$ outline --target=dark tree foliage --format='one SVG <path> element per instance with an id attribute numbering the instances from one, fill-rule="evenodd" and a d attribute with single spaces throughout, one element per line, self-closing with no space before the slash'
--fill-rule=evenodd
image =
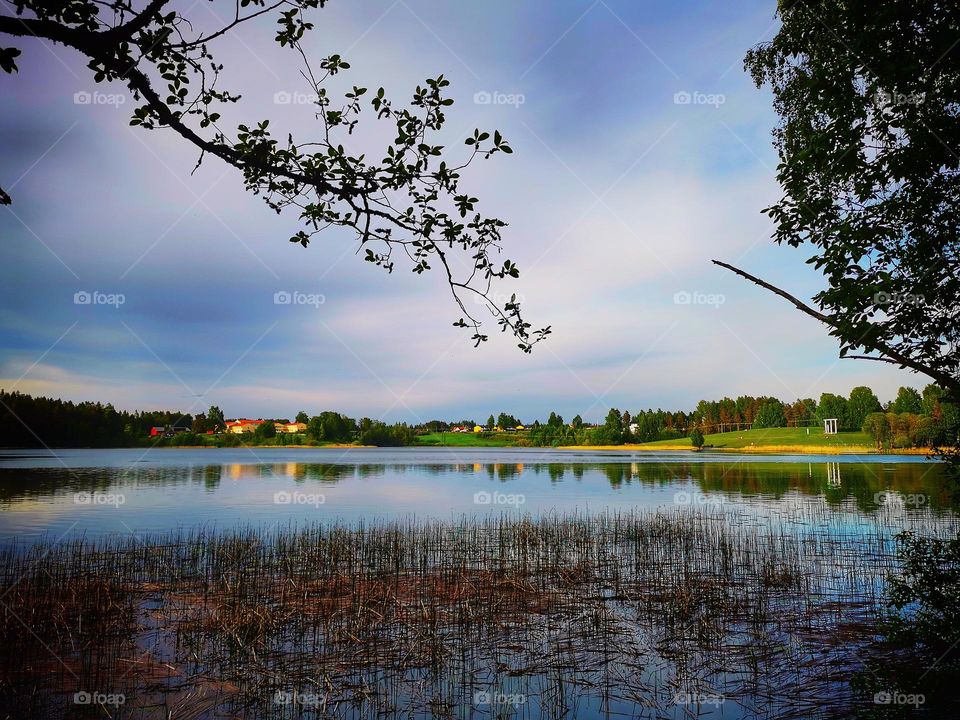
<path id="1" fill-rule="evenodd" d="M 497 261 L 505 221 L 478 213 L 479 200 L 460 187 L 461 172 L 475 160 L 513 151 L 499 132 L 474 131 L 465 141 L 465 153 L 450 153 L 434 139 L 446 122 L 445 112 L 454 102 L 443 94 L 450 83 L 441 75 L 417 87 L 408 106 L 393 102 L 382 87 L 373 92 L 357 85 L 336 100 L 325 87 L 330 78 L 351 68 L 348 61 L 334 53 L 313 66 L 300 42 L 327 0 L 239 0 L 230 23 L 205 30 L 203 21 L 209 16 L 205 8 L 173 9 L 171 0 L 100 2 L 96 0 L 10 0 L 15 16 L 0 14 L 0 33 L 19 42 L 53 42 L 73 49 L 84 57 L 95 81 L 123 83 L 137 102 L 130 124 L 147 130 L 164 129 L 175 133 L 199 151 L 198 163 L 211 156 L 240 170 L 246 190 L 261 197 L 277 213 L 291 207 L 299 216 L 300 229 L 289 239 L 305 247 L 316 234 L 332 226 L 353 230 L 366 260 L 391 273 L 399 256 L 418 274 L 439 268 L 462 315 L 455 326 L 472 329 L 476 345 L 488 339 L 469 307 L 486 306 L 504 332 L 512 333 L 525 353 L 550 332 L 550 327 L 534 330 L 523 319 L 515 296 L 501 306 L 492 299 L 491 287 L 494 280 L 519 277 L 518 267 L 510 260 Z M 269 14 L 277 18 L 275 42 L 289 49 L 301 67 L 306 89 L 316 96 L 317 138 L 274 137 L 268 117 L 229 126 L 222 116 L 225 106 L 239 102 L 240 96 L 220 86 L 222 67 L 213 54 L 217 42 L 239 25 Z M 352 134 L 365 110 L 374 120 L 391 124 L 395 137 L 387 147 L 352 157 L 337 140 L 338 133 Z M 0 70 L 17 72 L 18 47 L 0 48 Z M 0 203 L 11 199 L 0 190 Z"/>
<path id="2" fill-rule="evenodd" d="M 694 428 L 690 434 L 690 438 L 692 446 L 698 450 L 703 447 L 705 442 L 703 434 L 699 428 Z"/>
<path id="3" fill-rule="evenodd" d="M 882 409 L 879 400 L 870 388 L 865 386 L 859 386 L 852 389 L 847 404 L 847 412 L 846 425 L 851 429 L 858 429 L 862 427 L 865 419 L 870 413 L 878 412 Z"/>
<path id="4" fill-rule="evenodd" d="M 887 593 L 889 613 L 883 624 L 883 661 L 871 660 L 864 671 L 855 676 L 853 683 L 869 698 L 879 693 L 924 696 L 917 710 L 907 707 L 874 706 L 876 710 L 866 713 L 866 717 L 955 717 L 958 707 L 957 687 L 960 682 L 960 537 L 945 539 L 921 537 L 911 532 L 904 532 L 896 536 L 899 572 L 891 576 Z"/>
<path id="5" fill-rule="evenodd" d="M 890 406 L 890 410 L 897 413 L 907 413 L 920 414 L 923 409 L 923 404 L 922 397 L 916 389 L 907 387 L 900 387 L 897 396 Z"/>
<path id="6" fill-rule="evenodd" d="M 191 428 L 192 433 L 197 434 L 204 434 L 211 429 L 211 425 L 205 413 L 199 413 L 193 420 Z"/>
<path id="7" fill-rule="evenodd" d="M 331 411 L 324 411 L 309 420 L 307 433 L 317 441 L 336 442 L 349 442 L 353 440 L 356 432 L 356 422 L 347 416 Z"/>
<path id="8" fill-rule="evenodd" d="M 216 431 L 221 431 L 225 429 L 225 419 L 223 411 L 217 406 L 211 406 L 206 414 L 209 429 Z"/>
<path id="9" fill-rule="evenodd" d="M 766 211 L 775 222 L 775 242 L 810 248 L 809 262 L 824 275 L 828 287 L 813 298 L 819 311 L 780 289 L 728 264 L 719 263 L 789 300 L 806 313 L 826 323 L 840 342 L 840 355 L 884 361 L 928 375 L 960 401 L 960 325 L 960 235 L 960 44 L 960 3 L 937 0 L 853 0 L 839 2 L 781 1 L 778 15 L 783 24 L 773 40 L 750 51 L 744 63 L 758 86 L 770 86 L 781 122 L 773 134 L 780 161 L 776 171 L 784 196 Z"/>
<path id="10" fill-rule="evenodd" d="M 254 437 L 258 440 L 273 438 L 277 437 L 277 431 L 273 419 L 266 419 L 257 426 L 254 432 Z"/>
<path id="11" fill-rule="evenodd" d="M 545 447 L 561 445 L 604 445 L 672 440 L 690 436 L 694 427 L 707 434 L 739 427 L 790 427 L 800 422 L 801 412 L 810 418 L 839 418 L 841 430 L 866 430 L 881 446 L 897 448 L 918 447 L 953 447 L 959 444 L 960 410 L 935 383 L 923 389 L 920 413 L 868 412 L 856 427 L 849 424 L 858 415 L 848 409 L 858 397 L 862 408 L 880 408 L 872 390 L 862 385 L 851 392 L 851 400 L 824 392 L 819 405 L 810 398 L 787 404 L 775 398 L 746 396 L 699 402 L 694 412 L 646 409 L 633 412 L 610 409 L 602 426 L 586 426 L 579 414 L 567 425 L 558 413 L 551 412 L 546 422 L 531 422 L 526 433 L 517 433 L 518 443 Z M 276 433 L 272 419 L 262 423 L 254 434 L 242 436 L 223 432 L 223 412 L 216 406 L 196 416 L 167 411 L 145 412 L 116 411 L 111 405 L 89 402 L 79 403 L 0 391 L 0 446 L 118 446 L 199 444 L 238 447 L 251 437 L 259 444 L 344 443 L 359 442 L 372 445 L 402 445 L 414 443 L 417 434 L 448 431 L 454 424 L 472 429 L 476 423 L 468 418 L 454 423 L 436 419 L 413 426 L 400 423 L 390 425 L 363 417 L 360 421 L 330 410 L 310 417 L 305 434 Z M 175 426 L 192 430 L 169 438 L 149 438 L 151 427 L 171 428 Z M 504 428 L 519 425 L 517 418 L 501 412 Z M 914 395 L 902 389 L 898 396 Z M 211 429 L 217 435 L 203 437 Z"/>
<path id="12" fill-rule="evenodd" d="M 358 440 L 360 444 L 373 445 L 380 447 L 398 447 L 413 444 L 415 437 L 415 431 L 405 423 L 389 425 L 381 421 L 375 421 L 368 418 L 362 418 L 359 424 Z"/>
<path id="13" fill-rule="evenodd" d="M 497 421 L 497 425 L 503 429 L 514 428 L 522 423 L 515 417 L 502 411 L 498 416 Z"/>
<path id="14" fill-rule="evenodd" d="M 74 402 L 44 397 L 34 397 L 25 394 L 0 390 L 0 446 L 13 447 L 112 447 L 136 444 L 149 436 L 151 427 L 191 426 L 193 419 L 189 414 L 167 411 L 149 411 L 129 412 L 116 410 L 112 405 L 95 402 Z"/>
<path id="15" fill-rule="evenodd" d="M 760 407 L 753 424 L 752 428 L 774 428 L 786 426 L 786 417 L 784 411 L 784 404 L 777 400 L 766 400 Z"/>

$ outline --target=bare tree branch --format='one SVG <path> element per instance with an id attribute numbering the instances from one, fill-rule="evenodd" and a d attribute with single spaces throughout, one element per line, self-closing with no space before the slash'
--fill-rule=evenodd
<path id="1" fill-rule="evenodd" d="M 865 323 L 868 331 L 861 334 L 861 340 L 853 345 L 858 345 L 883 354 L 884 358 L 844 355 L 843 357 L 874 360 L 891 363 L 929 376 L 951 392 L 955 397 L 960 397 L 960 381 L 946 373 L 930 367 L 895 350 L 882 341 L 866 339 L 869 333 L 870 323 Z M 712 262 L 787 300 L 802 312 L 835 329 L 840 327 L 839 323 L 832 317 L 818 311 L 786 291 L 775 286 L 730 264 L 714 259 Z"/>

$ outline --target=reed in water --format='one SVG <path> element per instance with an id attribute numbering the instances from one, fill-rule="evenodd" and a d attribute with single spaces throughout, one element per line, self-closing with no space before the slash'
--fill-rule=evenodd
<path id="1" fill-rule="evenodd" d="M 12 717 L 214 717 L 576 717 L 609 716 L 694 717 L 723 708 L 724 717 L 837 717 L 849 715 L 860 701 L 846 682 L 874 637 L 886 574 L 895 568 L 892 544 L 882 525 L 858 534 L 830 522 L 760 525 L 723 510 L 704 509 L 614 514 L 468 518 L 455 522 L 420 521 L 331 524 L 231 532 L 196 531 L 139 539 L 131 536 L 7 547 L 0 556 L 0 688 Z"/>

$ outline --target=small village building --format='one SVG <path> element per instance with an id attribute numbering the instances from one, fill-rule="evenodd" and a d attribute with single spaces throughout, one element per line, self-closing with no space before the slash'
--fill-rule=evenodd
<path id="1" fill-rule="evenodd" d="M 235 420 L 226 422 L 227 431 L 234 434 L 253 433 L 259 425 L 263 422 L 262 420 L 242 419 Z"/>
<path id="2" fill-rule="evenodd" d="M 288 423 L 275 423 L 275 428 L 278 433 L 291 434 L 301 433 L 307 431 L 307 424 L 302 422 L 290 422 Z"/>

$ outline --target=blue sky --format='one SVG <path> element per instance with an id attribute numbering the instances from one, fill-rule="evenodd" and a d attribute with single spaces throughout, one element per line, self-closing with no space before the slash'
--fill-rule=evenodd
<path id="1" fill-rule="evenodd" d="M 122 87 L 95 86 L 76 53 L 23 41 L 19 75 L 0 77 L 0 184 L 14 196 L 14 206 L 0 209 L 0 387 L 76 399 L 101 399 L 121 407 L 199 410 L 218 403 L 229 416 L 281 416 L 332 409 L 391 420 L 478 417 L 505 410 L 527 419 L 557 412 L 599 419 L 610 406 L 689 408 L 699 399 L 750 393 L 793 399 L 869 384 L 886 401 L 902 384 L 921 386 L 926 380 L 878 363 L 837 359 L 837 345 L 817 323 L 709 262 L 723 258 L 807 298 L 819 289 L 821 280 L 804 265 L 805 251 L 772 246 L 770 223 L 760 211 L 778 197 L 770 132 L 776 121 L 767 90 L 757 90 L 741 68 L 745 50 L 775 34 L 774 2 L 630 2 L 623 0 L 451 2 L 436 0 L 335 0 L 318 12 L 306 47 L 314 60 L 338 52 L 353 64 L 344 82 L 387 90 L 397 101 L 408 97 L 418 82 L 442 73 L 452 81 L 447 143 L 454 154 L 473 127 L 502 130 L 516 152 L 468 169 L 463 186 L 481 200 L 484 212 L 508 220 L 504 255 L 518 262 L 522 276 L 498 291 L 519 293 L 535 326 L 552 324 L 555 334 L 530 357 L 499 334 L 478 350 L 450 323 L 458 317 L 440 276 L 386 275 L 358 258 L 350 235 L 328 231 L 304 249 L 286 241 L 298 229 L 295 215 L 276 215 L 242 189 L 238 173 L 210 159 L 191 176 L 197 153 L 169 134 L 128 128 L 131 101 Z M 248 25 L 213 49 L 225 66 L 225 86 L 245 96 L 229 117 L 239 122 L 263 119 L 304 139 L 314 130 L 308 105 L 276 104 L 277 93 L 306 92 L 295 57 L 272 44 L 272 21 Z M 374 130 L 348 140 L 351 152 L 382 152 L 383 138 Z M 123 305 L 77 305 L 76 292 L 123 294 Z M 232 3 L 198 3 L 190 13 L 212 25 Z M 275 292 L 323 296 L 322 305 L 276 305 Z M 77 104 L 75 94 L 96 91 L 118 95 L 117 103 Z M 511 104 L 481 102 L 497 94 L 523 99 Z"/>

